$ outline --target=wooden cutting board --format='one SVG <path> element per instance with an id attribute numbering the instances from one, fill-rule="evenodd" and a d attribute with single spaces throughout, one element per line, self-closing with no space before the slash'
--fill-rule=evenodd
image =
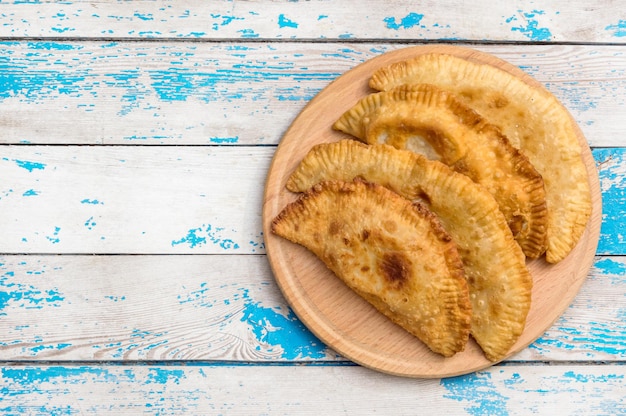
<path id="1" fill-rule="evenodd" d="M 290 202 L 298 197 L 285 189 L 286 180 L 312 146 L 319 143 L 336 141 L 347 137 L 342 133 L 332 130 L 332 125 L 336 119 L 372 90 L 368 86 L 369 77 L 378 68 L 422 54 L 436 52 L 451 54 L 478 62 L 490 64 L 509 72 L 534 86 L 543 87 L 535 80 L 518 68 L 494 56 L 471 49 L 452 46 L 433 45 L 411 47 L 383 54 L 360 65 L 340 76 L 323 90 L 306 106 L 287 131 L 277 149 L 267 176 L 263 210 L 263 227 L 267 255 L 277 282 L 288 302 L 300 319 L 320 340 L 345 357 L 364 366 L 386 373 L 410 377 L 435 378 L 459 375 L 483 369 L 494 364 L 485 358 L 479 346 L 471 339 L 464 351 L 450 358 L 445 358 L 432 352 L 420 341 L 390 321 L 348 288 L 316 257 L 304 248 L 272 234 L 270 228 L 271 220 Z M 544 333 L 570 304 L 578 292 L 592 265 L 599 237 L 601 221 L 601 192 L 594 160 L 582 132 L 577 127 L 577 133 L 583 147 L 583 157 L 592 193 L 593 211 L 585 232 L 579 243 L 566 259 L 555 265 L 549 264 L 542 259 L 527 262 L 533 278 L 532 306 L 527 318 L 525 330 L 505 359 L 525 348 Z"/>

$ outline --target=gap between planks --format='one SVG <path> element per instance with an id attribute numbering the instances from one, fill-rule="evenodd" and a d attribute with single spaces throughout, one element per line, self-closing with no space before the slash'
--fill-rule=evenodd
<path id="1" fill-rule="evenodd" d="M 178 37 L 142 38 L 121 36 L 117 37 L 57 37 L 35 36 L 0 36 L 0 42 L 56 42 L 71 43 L 94 42 L 155 43 L 192 43 L 233 44 L 256 43 L 265 44 L 269 43 L 294 44 L 327 44 L 331 43 L 340 44 L 383 44 L 405 45 L 409 46 L 438 44 L 462 46 L 489 46 L 493 45 L 512 46 L 615 46 L 623 47 L 625 43 L 601 41 L 530 41 L 508 40 L 436 39 L 419 39 L 415 40 L 398 38 L 370 38 L 366 39 L 344 38 L 302 38 L 298 39 L 286 38 L 184 38 Z"/>
<path id="2" fill-rule="evenodd" d="M 320 367 L 361 367 L 356 363 L 346 359 L 342 360 L 294 361 L 263 361 L 209 360 L 94 360 L 34 360 L 0 360 L 0 366 L 20 367 L 31 366 L 92 366 L 102 365 L 111 366 L 157 366 L 172 367 L 176 366 L 197 367 L 287 367 L 293 366 Z M 505 367 L 558 366 L 562 367 L 573 366 L 626 366 L 626 360 L 610 361 L 597 360 L 577 361 L 542 360 L 536 361 L 511 359 L 493 365 L 489 368 Z"/>

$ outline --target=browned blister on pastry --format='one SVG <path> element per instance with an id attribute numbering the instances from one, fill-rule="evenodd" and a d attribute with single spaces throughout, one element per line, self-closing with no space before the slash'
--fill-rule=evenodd
<path id="1" fill-rule="evenodd" d="M 357 180 L 353 182 L 329 181 L 317 184 L 294 202 L 286 206 L 272 222 L 272 232 L 307 248 L 317 256 L 348 286 L 394 322 L 421 340 L 433 351 L 448 357 L 464 349 L 469 336 L 471 313 L 468 289 L 461 261 L 455 245 L 434 216 L 423 206 L 414 204 L 382 186 Z"/>
<path id="2" fill-rule="evenodd" d="M 409 60 L 393 64 L 376 71 L 370 81 L 370 87 L 379 90 L 390 90 L 401 85 L 427 83 L 455 93 L 465 103 L 474 109 L 504 133 L 514 146 L 520 148 L 543 178 L 545 186 L 548 214 L 546 260 L 555 263 L 565 258 L 578 242 L 590 217 L 592 207 L 590 187 L 587 178 L 588 173 L 581 156 L 582 148 L 576 132 L 575 124 L 565 107 L 548 91 L 530 85 L 507 72 L 491 65 L 478 63 L 446 54 L 425 54 Z"/>
<path id="3" fill-rule="evenodd" d="M 368 145 L 352 140 L 344 140 L 334 143 L 321 144 L 312 148 L 288 179 L 287 188 L 294 192 L 303 192 L 318 183 L 331 180 L 348 181 L 358 178 L 386 186 L 407 199 L 421 201 L 436 215 L 457 246 L 468 282 L 473 313 L 471 334 L 491 361 L 498 361 L 506 355 L 524 330 L 526 318 L 531 304 L 532 278 L 525 264 L 525 259 L 520 247 L 516 243 L 504 217 L 492 195 L 466 176 L 455 172 L 440 162 L 429 160 L 417 153 L 396 149 L 387 145 Z"/>
<path id="4" fill-rule="evenodd" d="M 393 90 L 371 94 L 362 99 L 335 122 L 334 128 L 352 135 L 369 144 L 385 143 L 400 149 L 408 149 L 440 161 L 485 187 L 496 199 L 516 239 L 527 257 L 536 258 L 544 253 L 546 246 L 547 209 L 542 178 L 525 156 L 512 146 L 496 127 L 488 123 L 474 111 L 459 101 L 451 94 L 429 85 L 401 86 Z"/>

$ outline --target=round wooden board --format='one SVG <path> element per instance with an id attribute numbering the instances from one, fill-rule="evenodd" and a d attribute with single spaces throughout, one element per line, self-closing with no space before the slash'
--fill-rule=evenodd
<path id="1" fill-rule="evenodd" d="M 384 54 L 363 63 L 339 77 L 323 90 L 306 106 L 287 131 L 277 149 L 267 177 L 263 210 L 263 227 L 267 254 L 277 282 L 288 302 L 300 319 L 320 340 L 345 357 L 364 366 L 386 373 L 409 377 L 436 378 L 467 374 L 495 364 L 486 359 L 478 345 L 471 339 L 464 351 L 450 358 L 445 358 L 432 352 L 420 341 L 390 321 L 348 288 L 318 259 L 306 249 L 272 234 L 270 229 L 271 221 L 286 205 L 298 197 L 285 189 L 286 180 L 311 147 L 319 143 L 336 141 L 347 137 L 342 133 L 332 130 L 334 121 L 364 96 L 373 92 L 368 86 L 369 77 L 378 68 L 425 53 L 437 52 L 451 54 L 478 62 L 490 64 L 505 70 L 534 86 L 543 87 L 520 69 L 494 56 L 468 48 L 435 45 L 405 48 Z M 545 332 L 566 309 L 578 292 L 592 265 L 598 243 L 601 221 L 601 196 L 597 170 L 589 147 L 581 131 L 576 129 L 583 147 L 583 158 L 587 168 L 593 203 L 592 216 L 579 243 L 566 259 L 555 265 L 550 265 L 543 259 L 527 262 L 534 280 L 531 309 L 528 315 L 525 330 L 505 359 L 525 348 Z"/>

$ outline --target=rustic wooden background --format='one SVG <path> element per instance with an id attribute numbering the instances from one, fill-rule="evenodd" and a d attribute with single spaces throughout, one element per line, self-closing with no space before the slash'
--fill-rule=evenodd
<path id="1" fill-rule="evenodd" d="M 0 412 L 7 414 L 431 414 L 626 414 L 626 242 L 624 238 L 626 207 L 626 6 L 620 1 L 555 0 L 550 2 L 430 1 L 35 1 L 0 1 Z M 579 295 L 559 320 L 537 341 L 508 361 L 479 372 L 449 379 L 415 380 L 385 375 L 351 364 L 318 341 L 298 320 L 280 294 L 266 260 L 261 223 L 261 206 L 266 172 L 281 136 L 306 103 L 331 81 L 358 64 L 387 51 L 424 43 L 458 44 L 494 54 L 522 68 L 552 91 L 571 111 L 589 141 L 598 168 L 603 197 L 603 223 L 595 263 Z"/>

